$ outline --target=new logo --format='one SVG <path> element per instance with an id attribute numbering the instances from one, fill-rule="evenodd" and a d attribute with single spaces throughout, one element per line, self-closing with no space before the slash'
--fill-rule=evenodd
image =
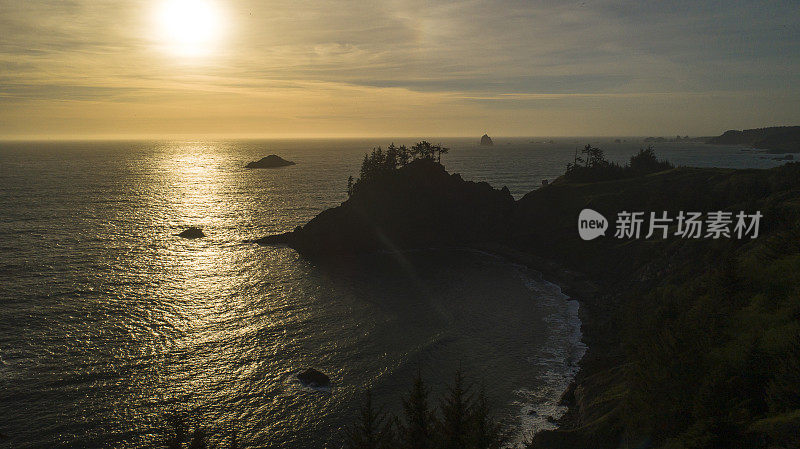
<path id="1" fill-rule="evenodd" d="M 578 219 L 578 229 L 580 237 L 584 240 L 592 240 L 600 236 L 604 236 L 605 232 L 608 228 L 608 221 L 603 215 L 598 212 L 591 209 L 583 209 L 580 213 Z"/>

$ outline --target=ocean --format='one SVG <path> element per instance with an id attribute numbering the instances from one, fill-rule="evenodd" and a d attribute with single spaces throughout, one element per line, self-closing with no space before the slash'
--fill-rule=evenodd
<path id="1" fill-rule="evenodd" d="M 368 263 L 347 269 L 308 260 L 286 247 L 261 247 L 244 241 L 292 229 L 346 199 L 347 176 L 357 174 L 364 153 L 393 139 L 323 140 L 0 142 L 0 388 L 0 445 L 18 448 L 69 447 L 151 447 L 163 444 L 171 416 L 206 428 L 213 443 L 226 443 L 235 430 L 240 447 L 340 448 L 342 431 L 353 419 L 367 387 L 389 412 L 398 412 L 398 403 L 419 370 L 435 394 L 443 392 L 457 369 L 486 390 L 498 413 L 517 429 L 520 438 L 553 425 L 546 418 L 565 412 L 556 402 L 575 372 L 585 347 L 581 342 L 577 303 L 527 269 L 492 255 L 469 250 L 407 252 L 401 261 L 375 254 Z M 495 139 L 494 147 L 478 147 L 478 139 L 429 139 L 452 148 L 442 159 L 447 169 L 471 180 L 508 187 L 516 199 L 561 174 L 579 147 L 591 142 L 604 149 L 610 160 L 623 161 L 645 144 L 640 139 L 542 138 Z M 654 144 L 657 154 L 679 165 L 765 168 L 781 164 L 775 157 L 743 148 L 682 142 Z M 331 375 L 333 386 L 325 390 L 308 389 L 295 381 L 294 373 L 309 366 Z M 273 153 L 298 163 L 294 166 L 267 170 L 244 170 L 245 163 Z M 189 226 L 202 227 L 208 238 L 187 241 L 175 235 Z M 417 139 L 394 139 L 397 144 L 411 144 Z"/>

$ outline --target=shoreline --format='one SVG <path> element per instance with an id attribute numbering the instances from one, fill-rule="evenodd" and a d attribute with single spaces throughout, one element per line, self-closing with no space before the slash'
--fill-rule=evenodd
<path id="1" fill-rule="evenodd" d="M 578 316 L 580 323 L 581 342 L 585 347 L 584 355 L 577 361 L 577 369 L 567 388 L 562 392 L 558 404 L 567 407 L 567 411 L 555 421 L 557 426 L 553 431 L 569 431 L 579 426 L 580 418 L 580 413 L 579 401 L 576 397 L 576 391 L 583 388 L 584 381 L 588 375 L 587 366 L 597 361 L 597 339 L 593 343 L 594 329 L 597 324 L 594 319 L 595 314 L 593 307 L 602 289 L 584 274 L 571 270 L 558 263 L 548 259 L 518 250 L 503 244 L 484 244 L 472 246 L 473 249 L 485 252 L 523 266 L 537 274 L 538 280 L 555 284 L 569 300 L 575 300 L 579 303 Z M 532 438 L 549 430 L 544 430 L 529 434 Z"/>
<path id="2" fill-rule="evenodd" d="M 546 431 L 555 431 L 562 427 L 562 420 L 571 415 L 571 406 L 563 400 L 573 389 L 578 375 L 581 370 L 581 363 L 590 348 L 584 340 L 584 322 L 581 316 L 582 304 L 579 299 L 565 292 L 564 280 L 554 281 L 545 278 L 551 277 L 542 271 L 542 264 L 529 259 L 535 257 L 524 253 L 517 254 L 512 248 L 471 246 L 467 250 L 497 259 L 517 268 L 525 283 L 532 282 L 542 284 L 557 291 L 556 295 L 564 302 L 565 313 L 570 314 L 571 303 L 575 303 L 576 310 L 573 317 L 578 323 L 569 323 L 570 331 L 578 335 L 574 340 L 567 335 L 569 348 L 562 359 L 567 372 L 558 373 L 568 380 L 565 385 L 557 387 L 555 396 L 551 400 L 520 403 L 519 428 L 514 434 L 512 441 L 508 443 L 507 448 L 517 448 L 529 441 L 536 435 Z M 538 286 L 530 285 L 527 287 L 532 290 Z M 574 356 L 575 352 L 581 352 L 578 356 Z M 553 385 L 544 385 L 549 388 Z"/>

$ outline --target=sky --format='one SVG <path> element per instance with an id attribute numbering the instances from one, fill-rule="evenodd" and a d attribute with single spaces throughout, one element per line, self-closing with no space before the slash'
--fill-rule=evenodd
<path id="1" fill-rule="evenodd" d="M 794 1 L 474 1 L 362 0 L 0 0 L 0 138 L 40 138 L 205 136 L 278 137 L 433 136 L 575 136 L 717 135 L 726 130 L 800 123 L 800 6 Z"/>

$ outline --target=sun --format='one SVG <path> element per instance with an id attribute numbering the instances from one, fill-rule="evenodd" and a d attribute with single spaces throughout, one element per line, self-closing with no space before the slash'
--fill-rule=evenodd
<path id="1" fill-rule="evenodd" d="M 158 5 L 156 17 L 159 40 L 162 46 L 172 55 L 183 57 L 197 57 L 207 55 L 214 51 L 218 45 L 222 36 L 224 21 L 219 7 L 213 0 L 164 0 Z"/>

